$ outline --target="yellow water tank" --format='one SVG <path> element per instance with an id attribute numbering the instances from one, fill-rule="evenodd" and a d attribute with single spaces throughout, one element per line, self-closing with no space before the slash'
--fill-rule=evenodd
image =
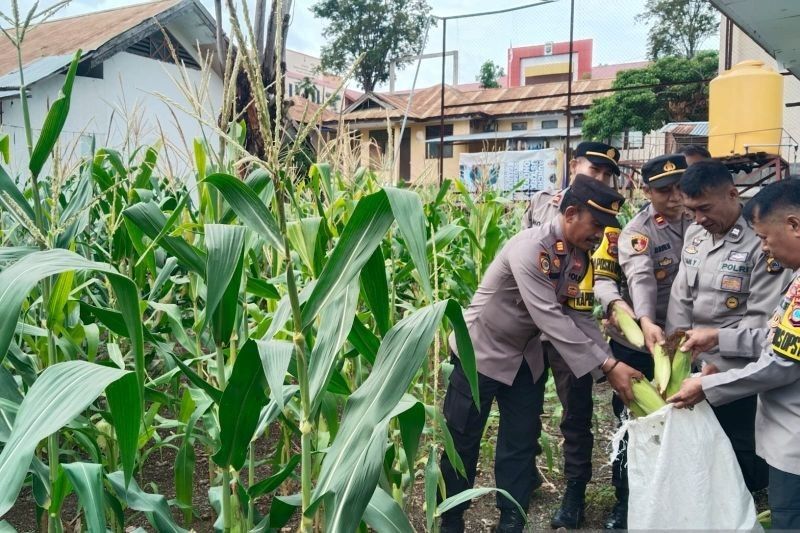
<path id="1" fill-rule="evenodd" d="M 783 106 L 783 76 L 757 60 L 748 60 L 735 65 L 732 69 L 721 74 L 710 82 L 709 97 L 709 127 L 708 148 L 712 157 L 725 157 L 757 152 L 779 154 L 782 134 Z"/>

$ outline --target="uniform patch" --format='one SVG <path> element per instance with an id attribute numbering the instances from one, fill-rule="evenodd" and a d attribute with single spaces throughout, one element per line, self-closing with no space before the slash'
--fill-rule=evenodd
<path id="1" fill-rule="evenodd" d="M 560 192 L 559 194 L 555 195 L 551 201 L 551 204 L 558 206 L 560 206 L 562 196 Z"/>
<path id="2" fill-rule="evenodd" d="M 795 327 L 800 327 L 800 308 L 796 307 L 792 309 L 792 311 L 789 319 L 791 324 Z"/>
<path id="3" fill-rule="evenodd" d="M 740 276 L 723 275 L 721 282 L 721 289 L 723 290 L 735 292 L 741 292 L 742 287 L 744 278 Z"/>
<path id="4" fill-rule="evenodd" d="M 658 265 L 663 267 L 671 265 L 675 262 L 674 261 L 672 257 L 663 257 L 665 258 L 661 258 L 658 262 Z"/>
<path id="5" fill-rule="evenodd" d="M 605 231 L 605 237 L 608 243 L 607 252 L 611 257 L 616 259 L 618 256 L 618 245 L 619 231 Z"/>
<path id="6" fill-rule="evenodd" d="M 729 261 L 746 262 L 749 256 L 749 252 L 743 251 L 731 251 L 728 257 Z"/>
<path id="7" fill-rule="evenodd" d="M 774 331 L 771 342 L 771 346 L 774 353 L 787 359 L 794 361 L 800 361 L 800 306 L 796 303 L 794 303 L 786 309 Z"/>
<path id="8" fill-rule="evenodd" d="M 654 249 L 654 253 L 656 253 L 657 254 L 668 250 L 672 248 L 670 243 L 665 243 L 663 244 L 657 245 Z"/>
<path id="9" fill-rule="evenodd" d="M 742 233 L 743 229 L 742 226 L 741 226 L 737 224 L 730 230 L 729 235 L 731 238 L 736 239 L 740 237 Z"/>
<path id="10" fill-rule="evenodd" d="M 690 267 L 698 267 L 700 263 L 700 260 L 696 258 L 692 257 L 684 257 L 683 259 L 685 264 Z"/>
<path id="11" fill-rule="evenodd" d="M 552 265 L 556 270 L 560 270 L 561 266 L 561 259 L 557 256 L 553 258 L 552 259 Z"/>
<path id="12" fill-rule="evenodd" d="M 576 298 L 577 297 L 579 293 L 579 289 L 578 285 L 573 284 L 569 284 L 567 287 L 567 295 L 572 298 Z"/>
<path id="13" fill-rule="evenodd" d="M 723 272 L 729 272 L 743 274 L 747 274 L 751 273 L 752 269 L 750 265 L 739 263 L 726 261 L 720 262 L 719 270 Z"/>
<path id="14" fill-rule="evenodd" d="M 648 247 L 649 241 L 648 237 L 642 234 L 634 234 L 631 238 L 631 245 L 633 249 L 636 253 L 642 253 L 646 251 Z"/>
<path id="15" fill-rule="evenodd" d="M 662 226 L 666 224 L 667 222 L 664 216 L 658 213 L 654 215 L 654 220 L 658 226 Z"/>
<path id="16" fill-rule="evenodd" d="M 557 240 L 554 245 L 554 248 L 557 254 L 565 254 L 566 250 L 564 241 L 560 240 Z"/>
<path id="17" fill-rule="evenodd" d="M 573 270 L 582 270 L 583 266 L 582 265 L 582 260 L 578 259 L 576 259 L 573 264 Z"/>
<path id="18" fill-rule="evenodd" d="M 697 246 L 702 243 L 703 239 L 700 237 L 695 237 L 692 242 L 693 247 L 694 246 Z"/>
<path id="19" fill-rule="evenodd" d="M 546 275 L 550 274 L 551 268 L 551 263 L 549 254 L 545 252 L 541 252 L 539 259 L 539 267 L 542 273 Z"/>
<path id="20" fill-rule="evenodd" d="M 666 278 L 668 274 L 666 270 L 660 269 L 655 271 L 655 277 L 658 281 L 662 281 Z"/>
<path id="21" fill-rule="evenodd" d="M 774 257 L 768 256 L 766 260 L 766 268 L 768 273 L 773 274 L 778 274 L 783 272 L 784 268 Z"/>
<path id="22" fill-rule="evenodd" d="M 684 252 L 688 254 L 695 254 L 697 253 L 697 249 L 695 245 L 690 245 L 684 249 Z"/>
<path id="23" fill-rule="evenodd" d="M 732 310 L 738 308 L 739 306 L 739 299 L 736 297 L 731 296 L 726 299 L 725 304 L 727 308 Z"/>

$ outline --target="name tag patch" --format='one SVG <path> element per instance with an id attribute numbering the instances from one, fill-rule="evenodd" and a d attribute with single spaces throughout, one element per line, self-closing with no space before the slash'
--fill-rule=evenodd
<path id="1" fill-rule="evenodd" d="M 700 263 L 700 260 L 696 258 L 692 257 L 684 257 L 684 262 L 687 266 L 692 267 L 698 267 Z"/>
<path id="2" fill-rule="evenodd" d="M 746 262 L 749 256 L 749 252 L 743 251 L 731 251 L 728 257 L 730 261 L 742 262 Z"/>
<path id="3" fill-rule="evenodd" d="M 743 281 L 743 277 L 740 276 L 724 275 L 721 281 L 721 289 L 726 291 L 737 292 L 742 292 Z"/>
<path id="4" fill-rule="evenodd" d="M 725 261 L 720 264 L 719 270 L 725 272 L 731 272 L 735 273 L 748 274 L 752 271 L 752 267 L 746 264 Z"/>
<path id="5" fill-rule="evenodd" d="M 663 244 L 657 245 L 654 249 L 654 253 L 658 254 L 667 250 L 671 249 L 671 244 L 669 243 L 665 243 Z"/>

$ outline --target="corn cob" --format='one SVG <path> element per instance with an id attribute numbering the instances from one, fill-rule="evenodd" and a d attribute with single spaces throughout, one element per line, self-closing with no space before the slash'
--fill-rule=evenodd
<path id="1" fill-rule="evenodd" d="M 669 356 L 665 352 L 661 345 L 656 345 L 652 353 L 654 365 L 654 384 L 659 393 L 663 394 L 666 390 L 669 384 L 671 377 L 671 364 Z"/>
<path id="2" fill-rule="evenodd" d="M 633 317 L 619 306 L 614 305 L 613 310 L 614 316 L 617 323 L 618 327 L 629 343 L 638 348 L 644 348 L 645 344 L 643 332 Z"/>
<path id="3" fill-rule="evenodd" d="M 635 401 L 645 414 L 649 415 L 667 404 L 652 384 L 648 380 L 633 379 L 632 384 L 632 388 Z"/>
<path id="4" fill-rule="evenodd" d="M 669 383 L 666 389 L 667 398 L 678 392 L 682 383 L 689 375 L 691 371 L 691 355 L 687 352 L 682 351 L 678 348 L 675 352 L 671 364 L 671 371 Z M 678 346 L 682 345 L 686 338 L 682 338 Z"/>
<path id="5" fill-rule="evenodd" d="M 634 416 L 639 417 L 643 417 L 648 414 L 642 409 L 634 399 L 627 406 L 629 410 Z"/>

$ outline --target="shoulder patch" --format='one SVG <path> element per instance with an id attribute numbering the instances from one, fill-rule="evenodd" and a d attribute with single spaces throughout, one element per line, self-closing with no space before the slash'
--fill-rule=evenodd
<path id="1" fill-rule="evenodd" d="M 551 271 L 551 262 L 550 257 L 548 253 L 544 251 L 541 251 L 539 257 L 539 267 L 541 272 L 546 275 L 549 275 Z"/>
<path id="2" fill-rule="evenodd" d="M 784 268 L 774 257 L 768 256 L 766 259 L 766 269 L 768 273 L 773 274 L 778 274 L 783 272 Z"/>
<path id="3" fill-rule="evenodd" d="M 632 248 L 635 253 L 643 253 L 647 250 L 649 245 L 649 241 L 648 237 L 640 233 L 636 233 L 632 235 L 630 240 Z"/>
<path id="4" fill-rule="evenodd" d="M 667 225 L 668 223 L 665 217 L 659 213 L 656 213 L 653 218 L 655 222 L 658 227 L 663 227 Z"/>

